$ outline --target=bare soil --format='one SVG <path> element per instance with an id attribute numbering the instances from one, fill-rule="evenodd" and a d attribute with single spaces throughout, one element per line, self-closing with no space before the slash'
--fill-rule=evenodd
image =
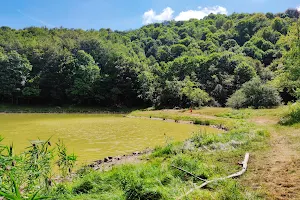
<path id="1" fill-rule="evenodd" d="M 267 194 L 266 199 L 276 199 L 280 200 L 291 199 L 300 199 L 300 159 L 299 144 L 297 144 L 298 139 L 300 139 L 300 130 L 292 128 L 287 128 L 279 127 L 274 119 L 260 117 L 250 120 L 260 125 L 268 126 L 271 132 L 270 145 L 271 148 L 265 152 L 262 152 L 253 156 L 252 159 L 251 164 L 249 164 L 249 175 L 246 176 L 244 184 L 262 192 Z"/>

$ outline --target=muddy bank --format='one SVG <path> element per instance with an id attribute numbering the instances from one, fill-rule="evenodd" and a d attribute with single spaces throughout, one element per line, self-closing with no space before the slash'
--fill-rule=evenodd
<path id="1" fill-rule="evenodd" d="M 221 124 L 217 125 L 211 125 L 207 123 L 203 122 L 203 123 L 195 121 L 187 120 L 181 120 L 167 119 L 163 118 L 149 117 L 139 117 L 130 115 L 126 117 L 131 118 L 137 118 L 144 119 L 155 120 L 169 122 L 183 124 L 192 124 L 197 125 L 206 126 L 217 129 L 224 131 L 229 131 L 229 128 L 228 128 Z"/>
<path id="2" fill-rule="evenodd" d="M 95 170 L 104 171 L 110 170 L 113 166 L 119 165 L 126 164 L 130 163 L 131 164 L 143 162 L 144 161 L 149 159 L 143 157 L 146 155 L 148 155 L 152 153 L 153 151 L 153 149 L 147 149 L 143 151 L 138 151 L 131 153 L 133 154 L 118 156 L 113 157 L 111 156 L 105 157 L 104 159 L 98 160 L 97 160 L 87 166 Z"/>

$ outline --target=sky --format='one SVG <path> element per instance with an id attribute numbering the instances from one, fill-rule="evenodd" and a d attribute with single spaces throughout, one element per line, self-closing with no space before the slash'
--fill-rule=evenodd
<path id="1" fill-rule="evenodd" d="M 274 12 L 272 13 L 283 12 L 289 8 L 300 8 L 300 0 L 2 0 L 0 8 L 0 26 L 8 26 L 12 28 L 19 29 L 32 26 L 36 26 L 40 27 L 45 26 L 50 28 L 59 27 L 72 28 L 91 29 L 110 28 L 114 30 L 126 30 L 135 29 L 147 24 L 169 20 L 183 21 L 193 18 L 201 19 L 211 13 L 219 13 L 228 15 L 234 12 L 240 13 L 243 12 L 249 13 L 258 12 Z"/>

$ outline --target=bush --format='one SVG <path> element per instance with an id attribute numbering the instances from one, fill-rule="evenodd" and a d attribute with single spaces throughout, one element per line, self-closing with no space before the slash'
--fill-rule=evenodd
<path id="1" fill-rule="evenodd" d="M 219 142 L 223 139 L 222 138 L 215 134 L 204 132 L 200 132 L 192 136 L 191 140 L 195 145 L 197 147 L 201 147 L 207 145 L 209 145 L 213 143 Z"/>
<path id="2" fill-rule="evenodd" d="M 73 193 L 76 194 L 85 194 L 90 192 L 94 187 L 93 183 L 91 181 L 87 180 L 84 181 L 77 186 L 76 185 L 73 189 Z"/>
<path id="3" fill-rule="evenodd" d="M 260 79 L 256 78 L 244 84 L 243 85 L 240 90 L 236 91 L 228 100 L 227 102 L 227 106 L 238 109 L 241 108 L 253 107 L 256 108 L 269 108 L 274 107 L 279 105 L 281 101 L 281 99 L 277 90 L 273 87 L 269 85 L 263 83 Z"/>
<path id="4" fill-rule="evenodd" d="M 298 102 L 296 103 L 295 103 L 289 106 L 289 110 L 287 114 L 280 120 L 280 124 L 285 125 L 292 125 L 298 123 L 300 123 L 300 103 Z"/>
<path id="5" fill-rule="evenodd" d="M 243 91 L 241 90 L 239 90 L 235 92 L 227 101 L 227 106 L 234 108 L 240 108 L 244 107 L 247 100 L 245 95 Z"/>

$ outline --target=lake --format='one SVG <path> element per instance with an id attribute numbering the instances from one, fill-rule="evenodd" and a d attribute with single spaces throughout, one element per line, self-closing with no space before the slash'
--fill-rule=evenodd
<path id="1" fill-rule="evenodd" d="M 148 147 L 152 148 L 158 145 L 162 145 L 166 143 L 167 138 L 171 138 L 175 141 L 184 140 L 200 129 L 215 132 L 219 130 L 208 127 L 204 127 L 187 124 L 181 124 L 169 122 L 146 119 L 132 118 L 123 117 L 122 115 L 94 114 L 0 114 L 0 134 L 4 139 L 3 144 L 9 144 L 13 143 L 16 152 L 20 154 L 26 147 L 30 145 L 30 141 L 37 140 L 45 140 L 51 137 L 52 143 L 55 143 L 58 139 L 62 139 L 68 148 L 69 152 L 77 154 L 79 162 L 86 163 L 108 156 L 114 156 L 121 155 L 143 150 Z"/>

